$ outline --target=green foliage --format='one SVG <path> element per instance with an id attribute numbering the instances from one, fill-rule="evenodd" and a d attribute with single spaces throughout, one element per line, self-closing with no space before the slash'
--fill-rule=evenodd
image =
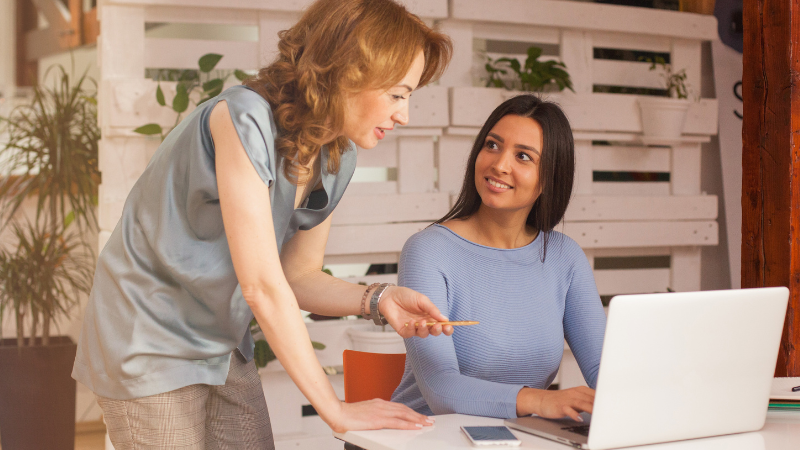
<path id="1" fill-rule="evenodd" d="M 254 360 L 257 368 L 262 368 L 267 366 L 269 362 L 276 360 L 277 358 L 275 354 L 264 337 L 259 325 L 254 318 L 250 324 L 250 329 L 251 333 L 255 339 Z M 320 342 L 311 341 L 312 347 L 316 350 L 323 350 L 327 347 Z"/>
<path id="2" fill-rule="evenodd" d="M 134 132 L 145 135 L 163 135 L 163 131 L 161 126 L 158 124 L 153 123 L 147 124 L 142 126 L 135 129 Z"/>
<path id="3" fill-rule="evenodd" d="M 0 118 L 0 125 L 9 138 L 0 145 L 0 157 L 3 174 L 13 174 L 0 179 L 0 219 L 5 225 L 28 197 L 37 198 L 37 218 L 46 212 L 52 220 L 65 217 L 70 211 L 74 212 L 76 221 L 82 227 L 97 228 L 95 209 L 100 175 L 98 167 L 98 142 L 100 138 L 100 130 L 97 121 L 97 106 L 93 101 L 96 89 L 88 93 L 84 89 L 85 85 L 95 83 L 84 74 L 73 83 L 69 74 L 60 66 L 55 66 L 59 76 L 52 87 L 38 86 L 34 88 L 32 104 L 20 106 L 11 111 L 8 117 Z"/>
<path id="4" fill-rule="evenodd" d="M 539 61 L 538 59 L 542 54 L 542 48 L 533 46 L 527 49 L 527 57 L 523 66 L 518 59 L 511 58 L 499 58 L 493 61 L 490 57 L 485 65 L 488 76 L 486 87 L 504 88 L 510 90 L 541 91 L 551 85 L 556 86 L 559 91 L 568 89 L 574 92 L 571 80 L 564 63 L 557 61 Z M 515 78 L 506 82 L 503 77 L 509 75 L 509 70 Z"/>
<path id="5" fill-rule="evenodd" d="M 244 81 L 245 79 L 249 78 L 249 75 L 243 71 L 236 69 L 234 72 L 235 77 L 240 81 Z"/>
<path id="6" fill-rule="evenodd" d="M 94 268 L 94 257 L 87 251 L 78 231 L 68 231 L 66 226 L 59 224 L 52 228 L 53 222 L 46 217 L 36 222 L 26 222 L 24 226 L 15 221 L 11 226 L 17 246 L 14 250 L 0 249 L 0 311 L 7 309 L 15 311 L 18 346 L 23 346 L 26 321 L 31 325 L 29 345 L 33 345 L 38 324 L 42 324 L 43 345 L 48 345 L 50 325 L 58 315 L 68 315 L 70 310 L 77 305 L 81 294 L 87 294 L 91 291 Z"/>
<path id="7" fill-rule="evenodd" d="M 170 69 L 157 71 L 155 77 L 159 83 L 156 92 L 156 100 L 159 105 L 164 106 L 168 104 L 160 84 L 161 81 L 177 81 L 175 96 L 169 104 L 171 108 L 176 114 L 176 121 L 170 130 L 164 130 L 160 125 L 152 123 L 141 126 L 133 130 L 136 133 L 149 136 L 159 135 L 162 141 L 171 129 L 178 125 L 190 105 L 192 98 L 199 98 L 195 105 L 199 105 L 219 95 L 223 90 L 225 81 L 233 74 L 240 82 L 249 77 L 247 73 L 238 69 L 213 77 L 211 73 L 215 68 L 224 55 L 210 53 L 199 57 L 197 70 L 180 70 Z"/>
<path id="8" fill-rule="evenodd" d="M 22 345 L 26 324 L 30 326 L 30 346 L 35 341 L 38 325 L 42 325 L 42 344 L 49 344 L 50 324 L 60 315 L 67 315 L 80 295 L 90 293 L 94 268 L 94 258 L 90 245 L 82 240 L 82 233 L 87 229 L 97 229 L 96 207 L 100 174 L 98 168 L 98 145 L 100 131 L 97 121 L 96 83 L 84 74 L 75 80 L 60 65 L 47 69 L 44 79 L 53 70 L 57 71 L 53 86 L 34 86 L 32 103 L 14 108 L 8 116 L 0 118 L 0 125 L 9 138 L 0 145 L 3 177 L 0 181 L 0 230 L 10 226 L 15 247 L 0 248 L 0 315 L 11 310 L 16 316 L 18 344 Z M 13 219 L 22 204 L 28 198 L 36 199 L 36 215 L 23 225 Z M 84 89 L 91 84 L 92 90 Z"/>
<path id="9" fill-rule="evenodd" d="M 674 73 L 671 64 L 666 63 L 663 57 L 657 56 L 655 58 L 645 57 L 640 57 L 639 61 L 645 61 L 651 64 L 650 71 L 661 69 L 661 75 L 665 83 L 665 87 L 668 92 L 668 96 L 672 98 L 683 99 L 688 99 L 688 87 L 686 83 L 687 76 L 684 68 Z"/>

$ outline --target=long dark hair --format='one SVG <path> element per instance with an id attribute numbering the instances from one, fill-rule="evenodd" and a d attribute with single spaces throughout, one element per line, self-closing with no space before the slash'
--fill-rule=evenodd
<path id="1" fill-rule="evenodd" d="M 475 166 L 478 155 L 482 149 L 488 134 L 505 115 L 515 115 L 535 120 L 541 126 L 543 133 L 543 147 L 539 167 L 539 180 L 541 193 L 535 202 L 526 220 L 526 224 L 543 233 L 543 262 L 546 255 L 546 248 L 550 237 L 550 233 L 563 218 L 569 203 L 573 186 L 575 166 L 575 160 L 573 136 L 569 122 L 561 108 L 553 102 L 545 101 L 534 95 L 524 94 L 512 98 L 504 102 L 493 111 L 481 129 L 474 143 L 468 159 L 464 181 L 459 195 L 452 209 L 443 217 L 434 223 L 440 224 L 448 220 L 468 218 L 477 212 L 482 202 L 475 185 Z"/>

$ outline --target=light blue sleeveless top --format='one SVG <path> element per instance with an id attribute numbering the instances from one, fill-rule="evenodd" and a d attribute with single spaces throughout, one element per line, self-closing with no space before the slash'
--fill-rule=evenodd
<path id="1" fill-rule="evenodd" d="M 219 101 L 226 100 L 232 120 L 244 148 L 259 176 L 269 187 L 276 242 L 279 250 L 299 229 L 308 230 L 324 221 L 339 202 L 355 170 L 357 152 L 353 143 L 342 156 L 338 174 L 327 173 L 327 149 L 320 153 L 322 190 L 314 191 L 303 208 L 294 209 L 296 187 L 284 176 L 283 159 L 275 151 L 276 126 L 270 106 L 262 96 L 244 86 L 235 86 L 201 105 L 184 119 L 166 138 L 129 194 L 120 220 L 99 257 L 93 287 L 85 314 L 72 376 L 99 395 L 115 399 L 131 399 L 162 393 L 193 384 L 223 385 L 227 377 L 231 352 L 237 347 L 249 361 L 253 355 L 253 341 L 248 328 L 253 315 L 242 295 L 234 270 L 221 216 L 215 169 L 215 150 L 209 128 L 209 115 Z"/>

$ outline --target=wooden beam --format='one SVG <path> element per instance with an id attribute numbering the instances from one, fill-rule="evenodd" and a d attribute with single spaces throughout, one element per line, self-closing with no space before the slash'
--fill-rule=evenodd
<path id="1" fill-rule="evenodd" d="M 800 23 L 795 18 L 800 17 L 800 5 L 796 2 L 773 0 L 754 0 L 744 2 L 743 126 L 742 233 L 742 287 L 787 286 L 791 293 L 775 375 L 800 377 L 800 267 Z"/>
<path id="2" fill-rule="evenodd" d="M 17 86 L 32 86 L 36 84 L 38 76 L 38 65 L 35 61 L 31 62 L 26 58 L 26 43 L 25 37 L 28 32 L 37 28 L 38 19 L 36 9 L 30 0 L 16 0 L 16 19 L 15 23 L 16 33 L 16 82 Z"/>
<path id="3" fill-rule="evenodd" d="M 95 7 L 83 14 L 83 26 L 82 33 L 83 31 L 82 41 L 83 45 L 93 45 L 97 43 L 97 39 L 100 31 L 100 26 L 97 17 L 97 7 Z"/>
<path id="4" fill-rule="evenodd" d="M 25 37 L 25 54 L 27 59 L 31 61 L 72 48 L 80 46 L 82 42 L 82 21 L 83 17 L 82 6 L 82 0 L 68 0 L 68 10 L 60 0 L 31 0 L 36 8 L 46 19 L 49 25 L 46 29 L 35 29 L 27 33 Z"/>

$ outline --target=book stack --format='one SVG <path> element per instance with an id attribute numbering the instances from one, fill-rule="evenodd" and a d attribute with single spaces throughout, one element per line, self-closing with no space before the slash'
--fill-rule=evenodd
<path id="1" fill-rule="evenodd" d="M 800 377 L 793 377 L 791 378 L 774 378 L 770 396 L 768 411 L 772 412 L 776 411 L 789 412 L 789 411 L 800 412 L 800 390 L 796 391 L 791 391 L 795 387 L 800 386 Z"/>

